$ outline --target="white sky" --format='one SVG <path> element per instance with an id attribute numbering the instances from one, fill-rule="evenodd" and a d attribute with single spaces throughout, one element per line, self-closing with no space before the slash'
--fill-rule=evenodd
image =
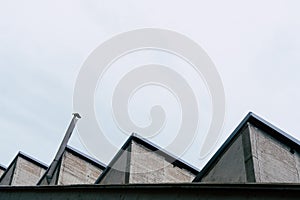
<path id="1" fill-rule="evenodd" d="M 1 135 L 0 156 L 0 163 L 7 166 L 16 154 L 20 150 L 48 164 L 54 156 L 71 118 L 74 85 L 81 66 L 89 54 L 104 41 L 116 34 L 138 28 L 153 27 L 173 30 L 188 36 L 202 46 L 214 62 L 222 79 L 226 95 L 226 118 L 223 131 L 218 146 L 223 142 L 247 113 L 252 111 L 295 137 L 300 138 L 299 114 L 300 110 L 299 78 L 300 68 L 300 2 L 295 0 L 233 1 L 155 1 L 81 1 L 75 0 L 55 1 L 5 1 L 1 0 L 0 5 L 0 131 Z M 205 164 L 198 157 L 199 137 L 183 158 L 199 168 Z M 74 134 L 69 144 L 84 151 L 79 139 L 78 134 Z M 102 162 L 109 162 L 100 158 Z"/>

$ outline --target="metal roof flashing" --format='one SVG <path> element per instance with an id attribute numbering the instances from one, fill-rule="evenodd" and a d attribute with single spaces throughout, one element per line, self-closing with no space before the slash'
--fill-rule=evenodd
<path id="1" fill-rule="evenodd" d="M 300 152 L 300 144 L 299 140 L 298 140 L 270 123 L 252 112 L 249 112 L 246 116 L 240 123 L 237 127 L 233 132 L 223 144 L 213 156 L 203 168 L 193 181 L 194 182 L 199 182 L 220 159 L 222 156 L 226 151 L 233 143 L 237 137 L 241 134 L 243 129 L 246 128 L 247 124 L 249 123 L 260 129 L 272 137 L 288 146 L 293 150 Z"/>
<path id="2" fill-rule="evenodd" d="M 96 181 L 95 184 L 99 184 L 101 181 L 109 171 L 114 164 L 119 158 L 122 155 L 123 151 L 127 149 L 133 140 L 134 141 L 138 143 L 153 151 L 156 151 L 156 153 L 162 156 L 169 162 L 178 167 L 182 169 L 185 169 L 196 175 L 199 173 L 199 170 L 195 167 L 189 164 L 177 157 L 173 155 L 157 145 L 154 144 L 148 140 L 142 137 L 136 133 L 132 133 L 132 134 L 123 145 L 111 161 L 107 167 L 99 177 Z"/>

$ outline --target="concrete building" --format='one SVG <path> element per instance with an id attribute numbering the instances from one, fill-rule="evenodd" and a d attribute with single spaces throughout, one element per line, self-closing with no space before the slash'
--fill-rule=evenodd
<path id="1" fill-rule="evenodd" d="M 149 141 L 133 133 L 125 143 L 121 149 L 112 160 L 108 166 L 96 182 L 96 184 L 111 184 L 156 183 L 176 183 L 191 182 L 199 172 L 198 170 L 155 145 Z"/>
<path id="2" fill-rule="evenodd" d="M 71 147 L 67 146 L 68 141 L 74 129 L 75 125 L 77 121 L 80 117 L 78 114 L 74 114 L 73 118 L 68 128 L 64 138 L 53 161 L 49 167 L 42 163 L 20 152 L 18 154 L 3 174 L 0 180 L 0 185 L 8 185 L 15 186 L 22 185 L 26 186 L 45 185 L 60 185 L 83 184 L 93 184 L 100 175 L 106 166 L 102 163 L 82 153 Z"/>
<path id="3" fill-rule="evenodd" d="M 1 165 L 0 166 L 0 179 L 1 177 L 5 171 L 6 169 L 7 168 Z"/>
<path id="4" fill-rule="evenodd" d="M 200 172 L 193 167 L 157 146 L 135 134 L 128 139 L 107 167 L 95 160 L 66 145 L 75 125 L 73 118 L 58 152 L 50 166 L 42 173 L 35 167 L 39 162 L 33 159 L 21 154 L 16 157 L 6 170 L 0 180 L 8 185 L 21 185 L 19 181 L 12 181 L 17 178 L 24 177 L 32 182 L 23 185 L 31 185 L 14 187 L 8 186 L 0 186 L 0 199 L 50 199 L 140 199 L 204 199 L 208 200 L 221 199 L 299 199 L 300 195 L 300 142 L 253 113 L 249 113 L 211 159 Z M 37 174 L 43 175 L 36 187 L 32 183 L 37 182 Z M 14 173 L 19 170 L 25 173 Z"/>
<path id="5" fill-rule="evenodd" d="M 58 149 L 57 153 L 49 167 L 38 182 L 37 185 L 61 185 L 84 184 L 93 184 L 97 178 L 98 178 L 105 168 L 104 164 L 76 150 L 66 145 L 67 144 L 71 136 L 77 122 L 81 118 L 78 113 L 74 113 L 72 119 L 63 139 L 62 143 Z"/>
<path id="6" fill-rule="evenodd" d="M 84 184 L 93 184 L 103 171 L 105 169 L 105 165 L 102 163 L 84 154 L 69 146 L 67 146 L 58 163 L 54 170 L 54 177 L 48 183 L 47 177 L 47 173 L 50 168 L 50 166 L 41 178 L 38 183 L 38 185 L 61 185 Z"/>
<path id="7" fill-rule="evenodd" d="M 225 183 L 244 183 L 248 182 L 267 183 L 300 183 L 300 142 L 256 115 L 250 112 L 208 163 L 201 171 L 194 180 L 194 182 Z"/>
<path id="8" fill-rule="evenodd" d="M 0 185 L 22 186 L 35 185 L 46 170 L 47 166 L 39 161 L 21 152 L 19 152 L 10 164 L 6 170 L 1 177 L 0 181 Z"/>

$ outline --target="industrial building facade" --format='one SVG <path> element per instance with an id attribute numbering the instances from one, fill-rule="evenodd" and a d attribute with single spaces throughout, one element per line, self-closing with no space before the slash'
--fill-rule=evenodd
<path id="1" fill-rule="evenodd" d="M 300 142 L 253 113 L 249 113 L 201 171 L 169 153 L 147 140 L 135 134 L 131 135 L 119 151 L 107 166 L 100 162 L 68 146 L 67 141 L 75 126 L 77 114 L 74 116 L 64 139 L 53 162 L 48 166 L 21 152 L 17 155 L 8 167 L 0 166 L 0 199 L 117 199 L 219 199 L 300 199 Z"/>

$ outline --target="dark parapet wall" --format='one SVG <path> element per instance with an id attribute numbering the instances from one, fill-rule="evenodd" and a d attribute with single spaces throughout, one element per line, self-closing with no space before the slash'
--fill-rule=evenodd
<path id="1" fill-rule="evenodd" d="M 272 184 L 206 184 L 198 183 L 180 184 L 176 184 L 163 184 L 113 185 L 89 185 L 67 186 L 37 187 L 0 187 L 0 199 L 11 200 L 15 200 L 19 199 L 26 200 L 38 199 L 47 200 L 61 200 L 70 199 L 75 200 L 98 199 L 132 199 L 147 200 L 151 199 L 186 200 L 192 199 L 207 200 L 275 200 L 279 199 L 292 200 L 298 200 L 300 195 L 300 185 Z"/>

